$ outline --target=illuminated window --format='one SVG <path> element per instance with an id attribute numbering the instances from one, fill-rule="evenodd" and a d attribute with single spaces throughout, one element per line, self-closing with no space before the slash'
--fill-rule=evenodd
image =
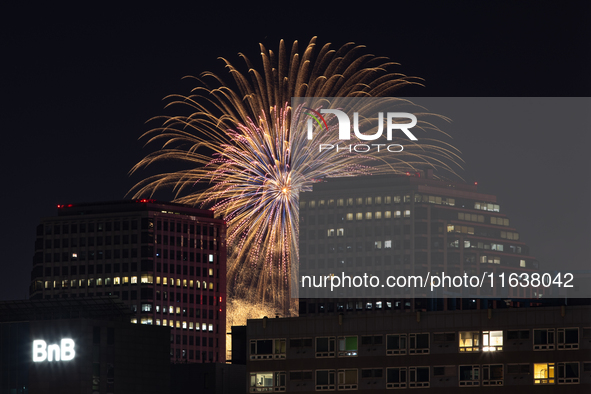
<path id="1" fill-rule="evenodd" d="M 524 260 L 520 260 L 520 267 L 526 267 L 526 261 Z"/>
<path id="2" fill-rule="evenodd" d="M 480 341 L 479 342 L 480 336 L 480 331 L 461 331 L 459 334 L 459 352 L 468 352 L 479 351 Z"/>
<path id="3" fill-rule="evenodd" d="M 360 198 L 356 198 L 356 205 L 362 205 L 363 203 L 363 198 L 359 197 Z"/>
<path id="4" fill-rule="evenodd" d="M 159 325 L 160 327 L 161 323 L 160 319 L 156 319 L 155 322 L 158 327 Z"/>
<path id="5" fill-rule="evenodd" d="M 394 335 L 387 335 L 387 339 L 386 343 L 387 347 L 387 355 L 403 355 L 407 353 L 407 338 L 406 334 L 398 334 Z"/>
<path id="6" fill-rule="evenodd" d="M 386 211 L 384 212 L 384 216 L 387 220 L 388 219 L 392 217 L 392 212 L 390 211 Z"/>
<path id="7" fill-rule="evenodd" d="M 335 390 L 335 370 L 316 370 L 316 380 L 315 391 L 324 391 L 328 390 L 332 391 Z"/>
<path id="8" fill-rule="evenodd" d="M 131 321 L 132 324 L 137 324 L 138 320 L 137 321 L 137 317 L 132 317 L 130 321 Z"/>
<path id="9" fill-rule="evenodd" d="M 400 218 L 401 216 L 401 211 L 395 211 L 394 213 L 394 217 L 396 218 Z"/>
<path id="10" fill-rule="evenodd" d="M 358 352 L 358 336 L 348 336 L 346 337 L 339 337 L 338 342 L 338 356 L 340 357 L 357 356 Z"/>
<path id="11" fill-rule="evenodd" d="M 480 369 L 478 365 L 460 365 L 459 368 L 459 386 L 480 386 Z"/>
<path id="12" fill-rule="evenodd" d="M 174 321 L 173 320 L 169 320 L 169 327 L 174 327 Z"/>
<path id="13" fill-rule="evenodd" d="M 382 242 L 380 241 L 375 241 L 374 244 L 374 249 L 381 249 L 382 247 Z"/>
<path id="14" fill-rule="evenodd" d="M 162 283 L 165 287 L 166 286 L 168 282 L 168 278 L 167 277 L 163 277 L 162 279 Z"/>
<path id="15" fill-rule="evenodd" d="M 372 212 L 366 212 L 365 218 L 369 220 L 373 219 L 372 218 Z"/>
<path id="16" fill-rule="evenodd" d="M 319 202 L 318 206 L 320 207 L 324 207 L 325 205 L 325 200 L 319 200 Z"/>
<path id="17" fill-rule="evenodd" d="M 330 237 L 334 237 L 335 235 L 335 230 L 333 229 L 328 229 L 327 232 L 327 236 Z"/>
<path id="18" fill-rule="evenodd" d="M 308 203 L 310 208 L 314 208 L 316 207 L 316 203 L 313 199 L 312 201 L 308 201 L 310 202 Z"/>
<path id="19" fill-rule="evenodd" d="M 176 328 L 180 328 L 181 326 L 180 321 L 176 321 Z"/>
<path id="20" fill-rule="evenodd" d="M 206 323 L 202 323 L 202 331 L 207 331 L 207 325 Z"/>
<path id="21" fill-rule="evenodd" d="M 167 326 L 167 319 L 163 319 L 162 324 L 164 325 L 162 326 Z"/>
<path id="22" fill-rule="evenodd" d="M 387 379 L 386 384 L 387 382 L 387 388 L 406 388 L 407 384 L 407 378 L 406 380 L 407 372 L 406 368 L 387 368 L 386 375 Z"/>
<path id="23" fill-rule="evenodd" d="M 382 197 L 380 196 L 376 197 L 375 198 L 375 204 L 378 205 L 382 204 Z"/>
<path id="24" fill-rule="evenodd" d="M 384 249 L 391 249 L 392 247 L 392 241 L 390 240 L 386 240 L 384 243 Z"/>
<path id="25" fill-rule="evenodd" d="M 429 367 L 409 367 L 409 387 L 429 387 Z"/>
<path id="26" fill-rule="evenodd" d="M 500 257 L 492 256 L 487 256 L 485 255 L 480 257 L 480 262 L 484 264 L 484 263 L 495 264 L 500 264 Z"/>
<path id="27" fill-rule="evenodd" d="M 355 218 L 356 216 L 356 220 L 362 220 L 363 218 L 363 214 L 361 213 L 356 213 Z"/>
<path id="28" fill-rule="evenodd" d="M 174 314 L 174 306 L 169 306 L 169 312 L 170 314 Z"/>
<path id="29" fill-rule="evenodd" d="M 138 282 L 137 276 L 132 276 L 131 279 L 131 283 L 133 284 L 137 284 Z"/>
<path id="30" fill-rule="evenodd" d="M 375 212 L 375 219 L 381 219 L 382 217 L 382 213 L 380 211 L 376 211 L 378 212 Z"/>
<path id="31" fill-rule="evenodd" d="M 185 321 L 182 322 L 182 327 L 183 329 L 187 329 L 187 322 Z"/>
<path id="32" fill-rule="evenodd" d="M 215 283 L 211 282 L 209 284 L 209 290 L 214 290 L 214 284 Z"/>
<path id="33" fill-rule="evenodd" d="M 151 275 L 142 275 L 141 278 L 141 283 L 153 283 L 153 276 Z"/>
<path id="34" fill-rule="evenodd" d="M 181 281 L 180 279 L 176 279 L 176 286 L 179 287 L 181 286 Z"/>
<path id="35" fill-rule="evenodd" d="M 410 210 L 405 210 L 404 213 L 404 217 L 410 217 L 411 213 Z"/>
<path id="36" fill-rule="evenodd" d="M 342 206 L 340 207 L 344 206 L 344 199 L 337 199 L 337 206 Z"/>
<path id="37" fill-rule="evenodd" d="M 213 324 L 210 323 L 208 326 L 208 331 L 213 332 Z"/>
<path id="38" fill-rule="evenodd" d="M 483 347 L 482 351 L 495 351 L 502 350 L 503 346 L 503 331 L 483 331 L 482 335 Z"/>
<path id="39" fill-rule="evenodd" d="M 555 363 L 534 363 L 534 384 L 555 384 Z"/>
<path id="40" fill-rule="evenodd" d="M 209 258 L 208 256 L 209 260 L 207 260 L 211 263 L 215 262 L 214 261 L 214 256 L 213 254 L 209 254 Z"/>
<path id="41" fill-rule="evenodd" d="M 335 337 L 316 337 L 316 358 L 325 357 L 335 357 Z"/>
<path id="42" fill-rule="evenodd" d="M 189 330 L 193 330 L 194 328 L 194 324 L 193 322 L 189 322 Z"/>
<path id="43" fill-rule="evenodd" d="M 194 287 L 194 282 L 195 281 L 191 280 L 189 282 L 189 287 L 192 288 Z"/>
<path id="44" fill-rule="evenodd" d="M 285 391 L 286 379 L 286 372 L 254 372 L 250 374 L 250 392 L 260 392 L 281 391 Z"/>
<path id="45" fill-rule="evenodd" d="M 358 369 L 346 369 L 344 370 L 340 370 L 337 372 L 338 382 L 338 390 L 356 390 L 358 386 Z"/>
<path id="46" fill-rule="evenodd" d="M 96 281 L 96 285 L 98 286 L 102 286 L 103 284 L 103 279 L 101 278 L 97 278 Z"/>
<path id="47" fill-rule="evenodd" d="M 152 317 L 141 317 L 140 324 L 151 325 L 152 325 L 152 321 L 153 323 Z"/>
<path id="48" fill-rule="evenodd" d="M 348 221 L 352 221 L 353 219 L 353 213 L 347 213 L 346 216 L 346 220 Z"/>
<path id="49" fill-rule="evenodd" d="M 181 314 L 181 308 L 177 306 L 176 309 L 176 314 L 179 315 Z"/>

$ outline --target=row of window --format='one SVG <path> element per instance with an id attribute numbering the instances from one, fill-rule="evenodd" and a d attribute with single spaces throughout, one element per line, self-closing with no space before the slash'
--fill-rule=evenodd
<path id="1" fill-rule="evenodd" d="M 45 253 L 44 263 L 54 263 L 58 262 L 103 260 L 117 259 L 138 258 L 138 248 L 130 249 L 97 250 L 66 252 Z M 197 253 L 177 250 L 177 251 L 165 249 L 156 249 L 156 257 L 180 261 L 201 262 L 214 262 L 214 254 L 203 254 Z M 142 247 L 141 252 L 141 257 L 153 257 L 153 249 L 149 247 Z"/>
<path id="2" fill-rule="evenodd" d="M 486 387 L 503 386 L 507 375 L 520 375 L 524 374 L 533 375 L 531 383 L 538 385 L 567 384 L 580 384 L 580 362 L 567 362 L 551 363 L 543 362 L 531 364 L 495 364 L 427 366 L 416 366 L 389 368 L 375 368 L 361 369 L 361 375 L 358 369 L 331 369 L 294 371 L 286 372 L 281 371 L 271 372 L 250 372 L 249 392 L 285 391 L 288 377 L 290 382 L 297 383 L 304 381 L 314 381 L 315 391 L 358 390 L 361 379 L 376 379 L 385 380 L 386 388 L 391 389 L 418 388 L 428 388 L 431 384 L 431 379 L 435 383 L 442 378 L 449 377 L 458 378 L 458 387 Z M 591 363 L 585 363 L 583 369 L 587 372 L 591 371 Z"/>
<path id="3" fill-rule="evenodd" d="M 156 229 L 159 231 L 163 231 L 181 233 L 185 233 L 197 235 L 204 235 L 208 236 L 215 237 L 219 236 L 219 228 L 214 226 L 214 224 L 204 225 L 204 226 L 192 224 L 170 221 L 172 222 L 157 220 L 156 225 Z"/>
<path id="4" fill-rule="evenodd" d="M 46 289 L 89 288 L 105 286 L 133 285 L 138 284 L 138 276 L 133 276 L 129 277 L 125 276 L 124 277 L 75 279 L 57 280 L 51 281 L 47 280 L 43 282 L 39 281 L 36 282 L 36 290 L 41 290 L 42 286 Z M 193 289 L 214 290 L 214 282 L 196 281 L 183 279 L 183 287 Z M 141 275 L 139 283 L 153 284 L 151 275 Z M 177 287 L 182 287 L 178 284 L 181 279 L 177 279 Z M 171 286 L 174 286 L 174 281 L 171 277 Z M 156 294 L 160 294 L 159 290 Z"/>
<path id="5" fill-rule="evenodd" d="M 67 224 L 43 224 L 43 233 L 47 235 L 55 234 L 55 235 L 72 233 L 73 234 L 79 233 L 94 232 L 110 231 L 114 230 L 116 231 L 138 230 L 138 220 L 122 220 L 124 221 L 104 222 L 75 223 Z"/>
<path id="6" fill-rule="evenodd" d="M 72 234 L 81 233 L 90 233 L 108 231 L 125 231 L 138 229 L 138 220 L 133 219 L 131 220 L 113 221 L 103 222 L 48 224 L 44 224 L 41 233 L 48 235 Z M 204 225 L 198 225 L 178 222 L 157 220 L 156 226 L 157 230 L 198 235 L 208 235 L 214 237 L 219 236 L 219 228 L 214 226 L 214 224 Z M 152 220 L 143 219 L 142 222 L 146 225 L 141 227 L 147 229 L 153 228 L 153 224 Z"/>
<path id="7" fill-rule="evenodd" d="M 327 206 L 329 207 L 360 206 L 366 206 L 388 204 L 410 203 L 412 199 L 411 195 L 406 195 L 402 196 L 399 195 L 395 196 L 385 196 L 348 198 L 311 200 L 307 201 L 300 201 L 300 208 L 322 208 Z M 424 195 L 414 194 L 414 202 L 419 203 L 421 202 L 442 205 L 455 206 L 455 199 L 446 197 Z"/>
<path id="8" fill-rule="evenodd" d="M 529 330 L 518 331 L 510 330 L 505 333 L 501 330 L 483 331 L 461 331 L 457 333 L 459 353 L 489 352 L 502 351 L 504 341 L 515 339 L 517 334 L 522 339 L 529 339 Z M 456 332 L 432 333 L 386 334 L 386 355 L 429 354 L 431 340 L 437 343 L 456 341 Z M 383 335 L 367 336 L 361 336 L 361 344 L 357 335 L 336 337 L 332 336 L 314 338 L 315 355 L 317 358 L 358 356 L 359 345 L 383 345 Z M 557 329 L 533 329 L 533 350 L 573 350 L 579 348 L 579 328 L 559 328 Z M 287 341 L 284 337 L 277 339 L 262 339 L 250 341 L 250 360 L 281 359 L 286 358 L 286 347 Z M 312 338 L 289 339 L 290 348 L 312 347 L 313 343 Z M 586 329 L 585 333 L 591 335 L 591 329 Z"/>

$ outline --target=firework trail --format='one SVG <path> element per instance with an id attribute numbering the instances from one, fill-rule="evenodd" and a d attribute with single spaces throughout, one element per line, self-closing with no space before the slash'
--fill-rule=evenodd
<path id="1" fill-rule="evenodd" d="M 242 55 L 248 72 L 242 73 L 229 62 L 223 59 L 236 88 L 231 88 L 213 73 L 203 73 L 190 95 L 170 95 L 167 107 L 181 105 L 187 115 L 157 117 L 162 124 L 143 135 L 148 143 L 159 142 L 162 146 L 134 166 L 132 173 L 158 162 L 169 160 L 181 162 L 184 169 L 147 177 L 133 188 L 136 197 L 150 195 L 162 188 L 175 190 L 177 202 L 215 209 L 216 216 L 225 218 L 228 223 L 228 296 L 248 299 L 254 302 L 268 301 L 289 311 L 292 262 L 298 259 L 299 192 L 310 190 L 313 183 L 328 177 L 351 176 L 362 174 L 407 172 L 419 166 L 444 169 L 452 173 L 460 160 L 455 149 L 448 144 L 423 138 L 420 145 L 406 142 L 404 152 L 395 156 L 395 161 L 379 157 L 364 157 L 316 150 L 319 143 L 335 143 L 336 133 L 315 133 L 314 140 L 308 141 L 304 133 L 290 133 L 291 117 L 303 108 L 290 108 L 291 97 L 388 97 L 403 86 L 420 83 L 419 78 L 409 77 L 388 71 L 396 65 L 387 59 L 364 53 L 364 47 L 348 43 L 335 51 L 329 44 L 319 47 L 314 37 L 300 56 L 297 42 L 288 50 L 284 42 L 280 42 L 278 54 L 261 46 L 262 74 Z M 434 129 L 433 123 L 420 119 L 417 128 Z M 321 103 L 314 102 L 309 105 L 319 109 Z"/>

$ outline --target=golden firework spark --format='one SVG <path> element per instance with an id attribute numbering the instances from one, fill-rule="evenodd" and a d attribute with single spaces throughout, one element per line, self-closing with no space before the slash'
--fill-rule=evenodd
<path id="1" fill-rule="evenodd" d="M 422 139 L 420 144 L 406 144 L 403 152 L 390 159 L 380 156 L 358 156 L 317 151 L 318 143 L 335 143 L 334 133 L 318 133 L 310 144 L 301 133 L 290 133 L 292 109 L 290 103 L 291 97 L 388 97 L 402 87 L 420 83 L 420 79 L 391 72 L 396 63 L 365 53 L 365 47 L 349 43 L 336 50 L 329 44 L 319 47 L 314 37 L 300 56 L 296 41 L 289 51 L 282 40 L 277 54 L 261 45 L 262 74 L 243 56 L 248 71 L 244 73 L 222 58 L 233 81 L 234 89 L 224 83 L 220 77 L 208 72 L 195 79 L 197 85 L 189 95 L 170 95 L 167 107 L 181 105 L 187 115 L 156 117 L 162 124 L 142 135 L 149 143 L 160 142 L 161 148 L 147 156 L 132 168 L 132 173 L 158 162 L 172 160 L 183 163 L 183 170 L 162 173 L 148 177 L 134 187 L 135 198 L 152 194 L 162 188 L 175 190 L 177 202 L 214 209 L 216 216 L 225 218 L 228 223 L 228 295 L 258 301 L 269 301 L 289 311 L 290 283 L 292 262 L 297 261 L 298 248 L 299 192 L 310 190 L 313 183 L 328 177 L 349 176 L 374 173 L 403 173 L 421 166 L 444 169 L 452 173 L 460 160 L 456 150 L 451 145 L 435 140 Z M 417 128 L 434 129 L 434 124 L 420 119 Z"/>

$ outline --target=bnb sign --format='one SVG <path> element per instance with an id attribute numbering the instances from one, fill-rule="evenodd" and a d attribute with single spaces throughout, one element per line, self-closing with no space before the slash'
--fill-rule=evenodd
<path id="1" fill-rule="evenodd" d="M 56 344 L 47 345 L 46 341 L 42 340 L 33 340 L 33 362 L 54 361 L 71 361 L 75 356 L 75 343 L 72 339 L 66 338 L 61 340 L 60 345 Z"/>

